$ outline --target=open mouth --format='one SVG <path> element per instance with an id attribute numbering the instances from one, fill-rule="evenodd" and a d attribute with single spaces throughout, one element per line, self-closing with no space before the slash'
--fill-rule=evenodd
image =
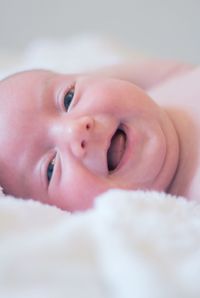
<path id="1" fill-rule="evenodd" d="M 112 137 L 110 145 L 108 149 L 107 155 L 107 159 L 108 171 L 114 171 L 118 166 L 124 154 L 126 145 L 126 136 L 125 132 L 121 129 L 118 128 Z"/>

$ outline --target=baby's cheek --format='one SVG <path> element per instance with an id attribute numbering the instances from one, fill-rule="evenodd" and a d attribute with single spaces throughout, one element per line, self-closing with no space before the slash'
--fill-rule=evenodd
<path id="1" fill-rule="evenodd" d="M 106 179 L 95 175 L 87 171 L 86 170 L 83 174 L 81 170 L 81 175 L 69 178 L 65 182 L 63 178 L 63 181 L 57 189 L 54 196 L 52 198 L 53 202 L 56 206 L 65 210 L 71 211 L 84 210 L 88 209 L 92 207 L 96 196 L 104 192 L 110 188 L 110 185 Z"/>

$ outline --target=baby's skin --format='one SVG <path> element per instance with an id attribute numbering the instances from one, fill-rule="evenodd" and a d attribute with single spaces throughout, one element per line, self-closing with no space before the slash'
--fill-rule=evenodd
<path id="1" fill-rule="evenodd" d="M 200 130 L 200 106 L 198 101 L 200 94 L 200 69 L 167 64 L 146 63 L 140 64 L 118 66 L 87 74 L 64 75 L 45 70 L 32 70 L 16 74 L 0 82 L 0 168 L 0 183 L 6 193 L 25 198 L 31 198 L 69 211 L 84 210 L 91 207 L 96 196 L 109 189 L 116 188 L 138 190 L 136 189 L 165 191 L 177 195 L 183 195 L 189 199 L 200 200 L 199 190 L 200 162 L 199 142 Z"/>

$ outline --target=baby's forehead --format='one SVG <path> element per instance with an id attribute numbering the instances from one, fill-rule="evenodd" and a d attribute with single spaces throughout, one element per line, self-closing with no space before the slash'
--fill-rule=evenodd
<path id="1" fill-rule="evenodd" d="M 16 87 L 19 85 L 15 84 L 16 79 L 21 79 L 21 75 L 23 80 L 23 76 L 22 72 L 18 72 L 20 73 L 15 73 L 10 75 L 6 77 L 0 81 L 0 104 L 3 100 L 4 104 L 6 99 L 7 102 L 12 96 L 13 92 L 17 91 L 18 88 Z"/>
<path id="2" fill-rule="evenodd" d="M 7 76 L 1 80 L 0 81 L 0 86 L 4 86 L 3 85 L 8 83 L 17 78 L 19 78 L 25 76 L 31 72 L 31 70 L 24 70 L 26 71 L 22 71 L 14 73 L 13 73 Z"/>
<path id="3" fill-rule="evenodd" d="M 37 75 L 45 73 L 50 73 L 53 71 L 42 69 L 28 69 L 30 70 L 25 70 L 14 73 L 11 74 L 7 76 L 1 80 L 0 81 L 0 85 L 6 83 L 11 82 L 13 80 L 22 78 L 23 79 L 25 77 L 32 75 Z"/>
<path id="4" fill-rule="evenodd" d="M 26 70 L 14 73 L 8 76 L 1 80 L 0 81 L 0 101 L 2 97 L 7 94 L 10 95 L 12 92 L 12 94 L 18 91 L 19 86 L 17 85 L 19 84 L 30 82 L 30 83 L 34 80 L 38 78 L 38 79 L 42 76 L 43 76 L 54 73 L 52 71 L 41 69 L 36 69 L 32 70 Z M 27 85 L 25 83 L 25 86 L 24 87 Z"/>

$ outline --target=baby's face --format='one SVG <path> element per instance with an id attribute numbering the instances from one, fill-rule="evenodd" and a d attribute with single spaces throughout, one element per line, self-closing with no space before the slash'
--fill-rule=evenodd
<path id="1" fill-rule="evenodd" d="M 132 189 L 153 189 L 162 190 L 166 188 L 170 182 L 175 171 L 177 160 L 176 136 L 172 125 L 165 112 L 152 101 L 145 93 L 130 82 L 97 76 L 76 75 L 72 76 L 37 70 L 18 74 L 0 83 L 0 125 L 1 129 L 0 148 L 0 183 L 8 193 L 25 198 L 32 198 L 70 211 L 87 209 L 92 206 L 95 196 L 111 188 Z M 173 143 L 173 151 L 169 149 Z"/>

